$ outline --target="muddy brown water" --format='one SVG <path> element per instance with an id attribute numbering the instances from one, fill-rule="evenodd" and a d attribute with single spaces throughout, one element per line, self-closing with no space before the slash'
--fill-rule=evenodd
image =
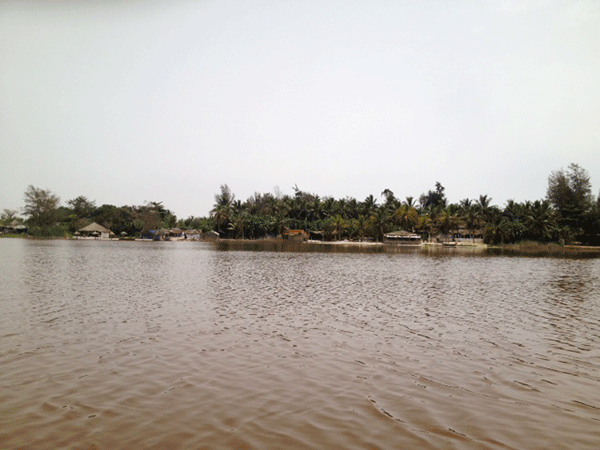
<path id="1" fill-rule="evenodd" d="M 344 250 L 321 247 L 321 252 L 266 246 L 240 249 L 206 243 L 171 242 L 34 241 L 2 239 L 0 245 L 0 449 L 596 449 L 600 447 L 600 260 L 490 256 L 480 253 L 421 253 L 416 251 Z"/>

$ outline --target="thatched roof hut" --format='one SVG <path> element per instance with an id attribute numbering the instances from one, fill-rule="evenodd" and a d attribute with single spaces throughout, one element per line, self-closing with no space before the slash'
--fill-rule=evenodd
<path id="1" fill-rule="evenodd" d="M 202 236 L 203 240 L 210 241 L 214 241 L 218 239 L 219 239 L 220 236 L 218 232 L 214 231 L 209 231 L 205 233 L 202 233 Z"/>
<path id="2" fill-rule="evenodd" d="M 0 223 L 0 233 L 6 232 L 9 233 L 24 233 L 27 231 L 27 227 L 24 225 L 16 221 L 14 221 L 9 224 L 1 225 Z"/>
<path id="3" fill-rule="evenodd" d="M 188 229 L 184 231 L 183 232 L 184 236 L 188 238 L 186 239 L 192 239 L 192 240 L 196 239 L 200 239 L 202 235 L 201 231 L 194 229 Z"/>
<path id="4" fill-rule="evenodd" d="M 108 238 L 112 232 L 108 229 L 100 225 L 94 222 L 78 230 L 82 235 L 95 235 L 93 234 L 99 235 L 103 238 Z"/>

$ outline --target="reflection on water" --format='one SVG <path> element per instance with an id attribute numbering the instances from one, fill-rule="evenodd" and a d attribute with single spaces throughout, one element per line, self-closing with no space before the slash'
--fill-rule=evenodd
<path id="1" fill-rule="evenodd" d="M 0 448 L 182 448 L 303 448 L 485 448 L 597 448 L 600 441 L 600 313 L 598 302 L 600 267 L 598 259 L 514 258 L 477 252 L 433 251 L 379 247 L 313 246 L 225 242 L 219 244 L 163 242 L 37 241 L 2 239 L 1 246 L 0 382 L 2 386 Z"/>

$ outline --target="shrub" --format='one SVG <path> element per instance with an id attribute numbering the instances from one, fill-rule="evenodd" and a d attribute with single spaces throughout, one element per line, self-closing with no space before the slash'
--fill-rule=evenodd
<path id="1" fill-rule="evenodd" d="M 28 233 L 30 236 L 38 238 L 54 238 L 67 237 L 69 236 L 68 229 L 67 225 L 57 224 L 53 225 L 30 227 Z"/>

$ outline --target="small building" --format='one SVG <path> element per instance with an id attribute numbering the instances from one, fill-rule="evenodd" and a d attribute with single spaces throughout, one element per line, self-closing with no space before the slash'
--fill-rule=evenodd
<path id="1" fill-rule="evenodd" d="M 194 229 L 187 229 L 189 230 L 184 230 L 183 233 L 184 238 L 191 240 L 198 240 L 200 239 L 202 234 L 201 231 Z"/>
<path id="2" fill-rule="evenodd" d="M 285 230 L 282 234 L 282 238 L 286 240 L 296 241 L 303 242 L 308 240 L 308 234 L 303 230 Z"/>
<path id="3" fill-rule="evenodd" d="M 483 241 L 484 233 L 482 229 L 478 229 L 470 230 L 464 227 L 461 227 L 452 234 L 452 240 L 456 242 L 465 242 L 482 243 Z"/>
<path id="4" fill-rule="evenodd" d="M 98 237 L 98 236 L 102 239 L 108 239 L 112 233 L 110 230 L 100 225 L 94 222 L 78 230 L 82 236 L 89 236 Z"/>
<path id="5" fill-rule="evenodd" d="M 202 233 L 202 239 L 206 241 L 214 241 L 218 240 L 220 236 L 218 232 L 214 231 L 207 231 L 209 232 Z"/>
<path id="6" fill-rule="evenodd" d="M 309 239 L 312 240 L 320 241 L 324 241 L 324 232 L 322 231 L 311 231 L 313 230 L 309 231 Z"/>
<path id="7" fill-rule="evenodd" d="M 183 237 L 183 232 L 180 228 L 176 227 L 168 230 L 168 236 L 172 238 L 179 238 Z"/>
<path id="8" fill-rule="evenodd" d="M 0 226 L 0 234 L 8 233 L 15 234 L 22 234 L 26 233 L 27 229 L 26 225 L 21 224 L 16 221 L 14 221 L 9 224 L 1 225 Z"/>
<path id="9" fill-rule="evenodd" d="M 400 230 L 402 231 L 398 231 L 389 233 L 384 236 L 384 243 L 403 244 L 407 244 L 418 245 L 422 244 L 422 239 L 420 235 L 411 232 Z"/>

